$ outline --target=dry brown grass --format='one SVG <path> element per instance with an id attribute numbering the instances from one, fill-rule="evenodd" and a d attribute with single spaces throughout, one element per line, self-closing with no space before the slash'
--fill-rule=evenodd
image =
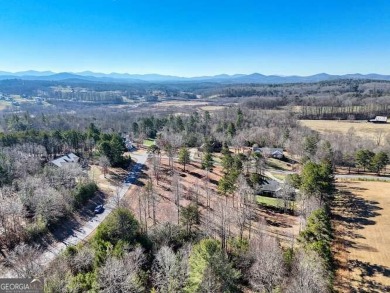
<path id="1" fill-rule="evenodd" d="M 163 101 L 154 105 L 154 106 L 159 107 L 169 107 L 174 106 L 178 107 L 193 106 L 201 106 L 208 105 L 208 103 L 203 101 L 192 100 L 184 101 L 177 101 L 171 100 L 173 101 Z"/>
<path id="2" fill-rule="evenodd" d="M 381 139 L 387 135 L 390 135 L 390 123 L 382 124 L 378 124 L 370 123 L 366 121 L 348 121 L 326 120 L 301 120 L 300 123 L 304 126 L 308 127 L 321 133 L 327 133 L 338 132 L 346 134 L 352 127 L 355 131 L 356 135 L 361 137 L 370 138 L 376 141 L 381 135 Z"/>
<path id="3" fill-rule="evenodd" d="M 122 186 L 123 177 L 126 175 L 127 171 L 120 168 L 108 168 L 108 171 L 105 177 L 102 171 L 102 168 L 96 165 L 91 165 L 91 168 L 88 173 L 90 179 L 91 179 L 98 185 L 99 189 L 109 196 L 116 192 L 118 188 Z"/>
<path id="4" fill-rule="evenodd" d="M 336 281 L 336 288 L 343 292 L 389 292 L 390 288 L 390 189 L 390 183 L 382 182 L 338 182 L 337 186 L 340 191 L 334 202 L 333 210 L 334 216 L 333 225 L 334 223 L 336 238 L 334 244 L 334 248 L 336 259 L 339 264 Z"/>
<path id="5" fill-rule="evenodd" d="M 224 106 L 217 106 L 210 105 L 206 106 L 203 106 L 199 108 L 205 111 L 213 111 L 222 110 L 226 107 Z"/>

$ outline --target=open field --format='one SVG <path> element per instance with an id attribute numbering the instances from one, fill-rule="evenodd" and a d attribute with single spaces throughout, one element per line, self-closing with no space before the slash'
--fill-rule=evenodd
<path id="1" fill-rule="evenodd" d="M 220 106 L 206 105 L 208 106 L 203 106 L 199 108 L 205 111 L 214 111 L 221 110 L 225 108 L 225 106 Z"/>
<path id="2" fill-rule="evenodd" d="M 203 106 L 208 105 L 208 102 L 195 100 L 166 100 L 168 101 L 163 101 L 155 104 L 156 107 L 169 107 L 174 106 L 178 107 L 197 106 Z"/>
<path id="3" fill-rule="evenodd" d="M 334 202 L 333 211 L 333 225 L 335 229 L 335 236 L 334 247 L 335 257 L 339 265 L 336 280 L 336 287 L 342 292 L 390 292 L 390 253 L 389 249 L 390 239 L 390 183 L 380 182 L 338 182 L 337 185 L 339 192 Z"/>
<path id="4" fill-rule="evenodd" d="M 329 133 L 334 132 L 347 133 L 352 127 L 354 130 L 356 135 L 363 137 L 367 137 L 376 140 L 381 136 L 382 138 L 390 134 L 390 123 L 382 124 L 378 124 L 370 123 L 366 121 L 362 121 L 330 120 L 301 120 L 300 123 L 304 126 L 308 127 L 321 133 Z"/>

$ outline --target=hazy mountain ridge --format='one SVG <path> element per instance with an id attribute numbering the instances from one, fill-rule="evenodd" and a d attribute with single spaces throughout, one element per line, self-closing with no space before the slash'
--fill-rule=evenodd
<path id="1" fill-rule="evenodd" d="M 259 73 L 247 74 L 235 74 L 233 75 L 223 74 L 212 76 L 185 77 L 155 74 L 139 74 L 117 73 L 98 73 L 90 71 L 85 71 L 76 73 L 68 72 L 57 73 L 49 71 L 39 71 L 29 70 L 15 73 L 10 72 L 0 71 L 0 80 L 11 79 L 34 80 L 60 81 L 65 80 L 82 80 L 100 82 L 126 82 L 133 83 L 156 82 L 202 82 L 235 83 L 260 83 L 265 84 L 274 83 L 278 84 L 285 83 L 298 83 L 315 82 L 342 79 L 360 79 L 383 80 L 390 81 L 390 75 L 373 74 L 357 74 L 334 75 L 323 73 L 307 76 L 302 76 L 294 75 L 290 76 L 268 75 L 264 75 Z"/>

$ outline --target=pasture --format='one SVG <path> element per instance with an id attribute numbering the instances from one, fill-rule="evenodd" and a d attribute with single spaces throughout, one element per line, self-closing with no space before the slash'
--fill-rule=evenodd
<path id="1" fill-rule="evenodd" d="M 386 135 L 390 135 L 390 123 L 378 124 L 370 123 L 366 121 L 358 120 L 354 121 L 348 120 L 301 120 L 300 123 L 304 126 L 324 134 L 329 133 L 339 132 L 345 134 L 352 130 L 356 135 L 362 137 L 369 138 L 373 140 L 378 141 L 378 139 L 383 139 Z"/>
<path id="2" fill-rule="evenodd" d="M 338 182 L 337 187 L 339 192 L 334 201 L 332 209 L 333 215 L 333 226 L 335 230 L 334 253 L 339 268 L 337 272 L 336 281 L 336 287 L 341 292 L 388 292 L 390 289 L 390 253 L 389 249 L 390 239 L 390 183 L 384 182 L 356 182 Z"/>

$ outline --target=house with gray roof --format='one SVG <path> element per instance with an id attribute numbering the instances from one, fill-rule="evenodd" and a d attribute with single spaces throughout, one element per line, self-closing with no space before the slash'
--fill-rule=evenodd
<path id="1" fill-rule="evenodd" d="M 78 163 L 80 158 L 73 153 L 68 153 L 70 154 L 65 155 L 51 161 L 49 162 L 52 164 L 60 168 L 69 163 Z"/>

